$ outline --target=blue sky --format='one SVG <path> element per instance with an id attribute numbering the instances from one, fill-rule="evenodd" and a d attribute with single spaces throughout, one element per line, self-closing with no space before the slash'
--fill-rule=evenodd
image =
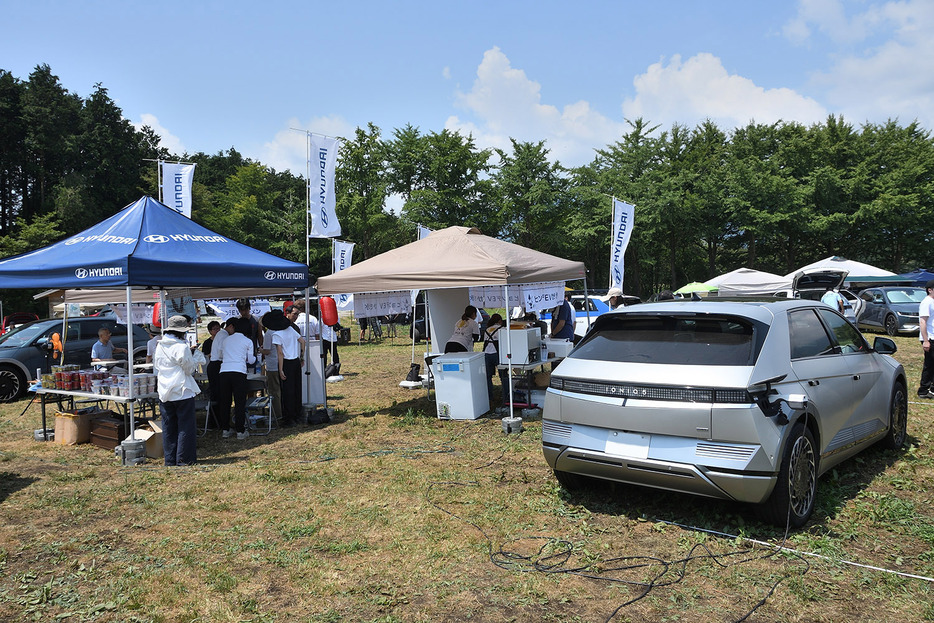
<path id="1" fill-rule="evenodd" d="M 350 137 L 356 127 L 374 122 L 388 139 L 394 129 L 411 124 L 426 132 L 450 129 L 472 134 L 481 147 L 508 147 L 509 140 L 546 141 L 553 157 L 570 166 L 590 162 L 596 150 L 616 141 L 627 128 L 625 120 L 640 117 L 666 128 L 675 122 L 691 126 L 709 117 L 725 130 L 754 121 L 794 120 L 809 124 L 839 113 L 852 123 L 916 120 L 934 130 L 934 0 L 800 0 L 796 2 L 704 1 L 444 1 L 246 2 L 238 0 L 177 2 L 0 0 L 0 67 L 25 80 L 36 64 L 47 63 L 68 90 L 86 97 L 100 81 L 132 123 L 152 125 L 171 150 L 214 153 L 232 147 L 279 170 L 305 171 L 305 135 L 290 128 Z"/>

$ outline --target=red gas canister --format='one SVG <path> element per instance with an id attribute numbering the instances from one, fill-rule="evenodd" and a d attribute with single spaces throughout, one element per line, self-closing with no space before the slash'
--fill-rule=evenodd
<path id="1" fill-rule="evenodd" d="M 153 307 L 152 320 L 151 325 L 157 328 L 161 328 L 161 302 L 156 302 Z"/>
<path id="2" fill-rule="evenodd" d="M 338 324 L 338 313 L 335 300 L 330 297 L 321 297 L 319 300 L 319 306 L 322 322 L 327 326 L 333 326 Z"/>

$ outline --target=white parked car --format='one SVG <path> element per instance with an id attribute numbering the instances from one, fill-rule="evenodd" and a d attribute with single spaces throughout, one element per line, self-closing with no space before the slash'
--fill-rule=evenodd
<path id="1" fill-rule="evenodd" d="M 581 485 L 591 477 L 756 504 L 764 520 L 780 525 L 802 526 L 814 511 L 818 476 L 876 442 L 899 449 L 906 439 L 907 389 L 905 370 L 890 355 L 897 350 L 893 340 L 879 336 L 872 347 L 854 326 L 829 306 L 810 300 L 736 302 L 714 301 L 650 303 L 603 314 L 569 356 L 553 371 L 544 406 L 542 436 L 544 457 L 560 482 L 569 489 Z"/>

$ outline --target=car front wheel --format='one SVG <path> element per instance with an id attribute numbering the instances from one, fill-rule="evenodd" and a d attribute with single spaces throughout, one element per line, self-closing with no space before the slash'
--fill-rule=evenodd
<path id="1" fill-rule="evenodd" d="M 812 434 L 801 422 L 792 429 L 791 436 L 786 445 L 776 485 L 768 500 L 759 507 L 760 517 L 776 526 L 798 528 L 804 525 L 810 517 L 815 506 L 817 477 L 817 456 L 816 447 Z"/>
<path id="2" fill-rule="evenodd" d="M 885 319 L 884 324 L 885 332 L 890 336 L 897 336 L 899 327 L 897 319 L 892 315 L 888 315 Z"/>
<path id="3" fill-rule="evenodd" d="M 24 374 L 18 369 L 9 365 L 0 366 L 0 402 L 11 402 L 16 400 L 24 394 L 26 389 L 26 379 Z"/>
<path id="4" fill-rule="evenodd" d="M 897 382 L 893 389 L 890 404 L 890 423 L 888 432 L 882 441 L 882 445 L 887 448 L 896 450 L 902 448 L 907 436 L 907 393 L 904 385 Z"/>

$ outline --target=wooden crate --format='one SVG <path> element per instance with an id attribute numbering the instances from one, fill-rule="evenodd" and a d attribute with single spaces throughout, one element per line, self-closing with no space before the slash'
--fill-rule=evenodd
<path id="1" fill-rule="evenodd" d="M 112 417 L 97 417 L 91 421 L 90 439 L 91 443 L 100 447 L 110 450 L 114 450 L 127 436 L 126 428 L 124 420 Z"/>

